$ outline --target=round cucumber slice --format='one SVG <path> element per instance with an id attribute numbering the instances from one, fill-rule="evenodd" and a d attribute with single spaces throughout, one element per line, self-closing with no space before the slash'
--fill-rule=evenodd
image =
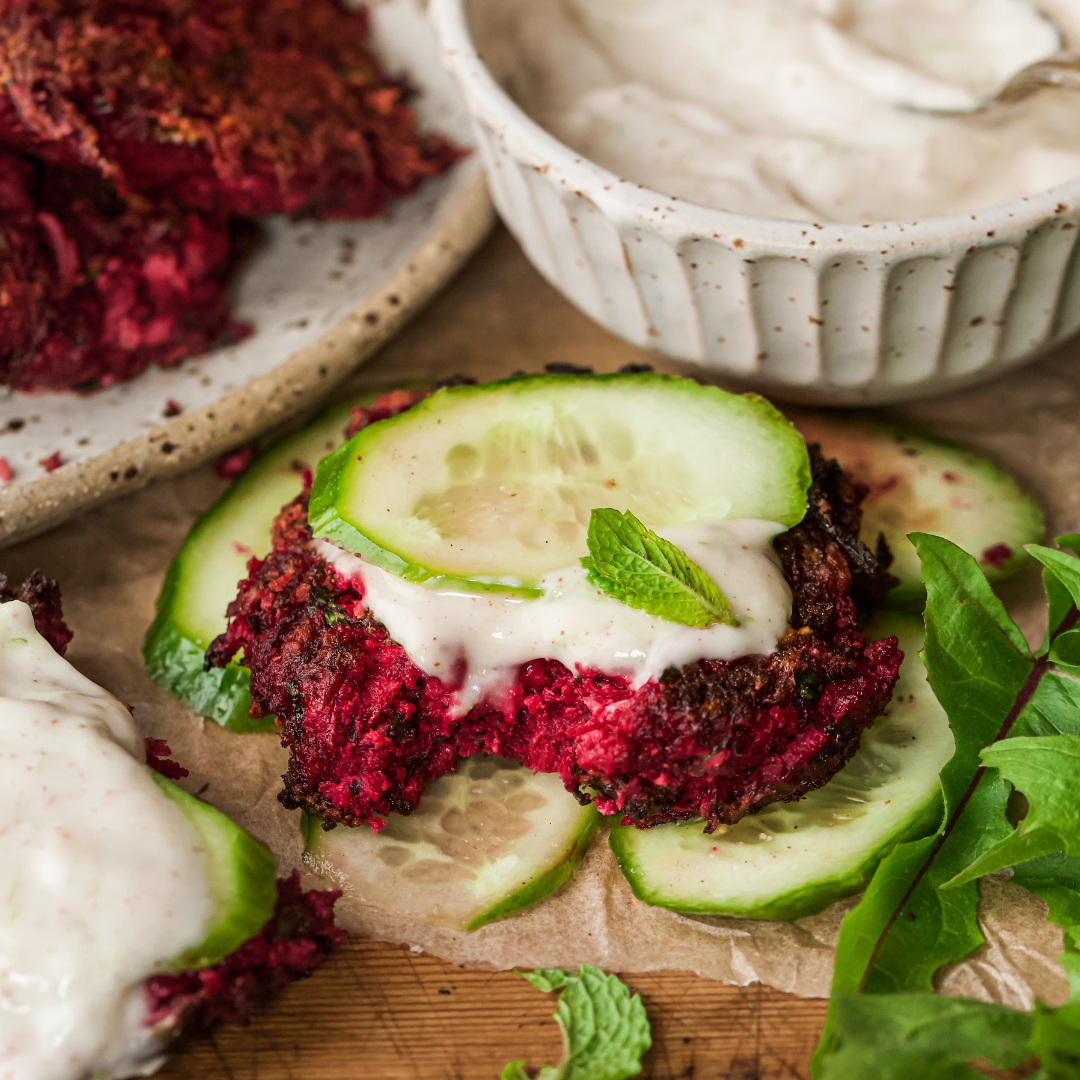
<path id="1" fill-rule="evenodd" d="M 226 607 L 236 597 L 238 583 L 246 576 L 246 564 L 253 555 L 262 557 L 270 550 L 272 522 L 282 506 L 301 492 L 303 468 L 314 470 L 320 458 L 342 443 L 352 406 L 369 404 L 385 391 L 381 389 L 328 409 L 299 431 L 272 445 L 196 522 L 171 565 L 157 601 L 157 615 L 146 636 L 143 651 L 147 673 L 159 685 L 195 711 L 234 731 L 273 730 L 274 717 L 250 718 L 249 669 L 233 662 L 224 668 L 203 671 L 203 657 L 212 640 L 226 628 Z"/>
<path id="2" fill-rule="evenodd" d="M 593 837 L 601 817 L 591 805 L 580 806 L 555 774 L 539 774 L 497 757 L 476 756 L 461 761 L 458 774 L 444 776 L 426 788 L 418 810 L 410 816 L 391 815 L 385 827 L 375 834 L 365 826 L 324 831 L 316 818 L 306 818 L 305 863 L 341 888 L 346 898 L 458 930 L 471 931 L 521 909 L 557 889 L 570 877 Z"/>
<path id="3" fill-rule="evenodd" d="M 543 573 L 575 565 L 587 553 L 586 534 L 590 511 L 601 506 L 633 511 L 649 528 L 749 517 L 792 525 L 804 517 L 810 468 L 803 438 L 770 404 L 755 395 L 736 395 L 675 376 L 644 374 L 523 376 L 489 384 L 441 389 L 410 411 L 366 429 L 319 464 L 308 517 L 315 533 L 407 579 L 533 591 Z"/>
<path id="4" fill-rule="evenodd" d="M 975 557 L 991 583 L 1014 575 L 1029 558 L 1023 545 L 1043 540 L 1044 519 L 1034 499 L 1022 491 L 1014 479 L 985 459 L 946 441 L 926 438 L 888 426 L 799 416 L 794 421 L 809 442 L 819 442 L 826 456 L 835 457 L 848 473 L 871 489 L 863 506 L 862 538 L 872 550 L 883 533 L 895 557 L 890 571 L 901 580 L 889 597 L 889 606 L 921 610 L 926 598 L 918 557 L 906 535 L 911 531 L 929 532 L 951 540 Z"/>
<path id="5" fill-rule="evenodd" d="M 776 803 L 730 827 L 704 835 L 700 819 L 639 830 L 631 826 L 614 826 L 609 842 L 636 896 L 646 903 L 682 912 L 752 918 L 790 920 L 813 914 L 863 888 L 881 859 L 899 842 L 932 832 L 941 817 L 939 771 L 953 754 L 954 742 L 948 720 L 925 679 L 925 670 L 917 654 L 924 636 L 920 620 L 900 613 L 879 616 L 871 631 L 875 638 L 897 634 L 905 656 L 891 707 L 863 736 L 859 752 L 828 784 L 795 803 Z"/>
<path id="6" fill-rule="evenodd" d="M 276 898 L 276 870 L 273 856 L 265 847 L 223 814 L 185 791 L 158 773 L 151 770 L 151 775 L 163 791 L 182 811 L 199 836 L 207 857 L 207 878 L 215 903 L 214 913 L 205 940 L 173 961 L 173 970 L 187 970 L 212 966 L 258 933 L 274 913 Z"/>

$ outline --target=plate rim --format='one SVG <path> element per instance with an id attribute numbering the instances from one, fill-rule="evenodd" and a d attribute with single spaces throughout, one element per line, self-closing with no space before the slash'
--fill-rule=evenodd
<path id="1" fill-rule="evenodd" d="M 98 504 L 141 490 L 155 480 L 185 472 L 319 404 L 325 397 L 411 321 L 465 264 L 493 227 L 496 218 L 483 170 L 474 153 L 457 167 L 473 170 L 433 229 L 390 278 L 324 334 L 269 371 L 214 402 L 164 422 L 90 458 L 0 491 L 0 548 L 29 539 Z"/>

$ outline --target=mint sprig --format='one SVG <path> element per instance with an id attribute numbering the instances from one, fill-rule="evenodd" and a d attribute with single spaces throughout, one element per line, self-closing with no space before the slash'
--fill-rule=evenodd
<path id="1" fill-rule="evenodd" d="M 592 510 L 587 537 L 589 553 L 580 563 L 588 572 L 588 580 L 606 594 L 634 608 L 670 622 L 700 628 L 719 623 L 735 627 L 740 625 L 723 593 L 706 573 L 680 549 L 647 528 L 629 510 L 624 514 L 608 507 Z"/>
<path id="2" fill-rule="evenodd" d="M 616 977 L 586 964 L 577 972 L 559 969 L 537 969 L 530 973 L 518 972 L 535 987 L 544 992 L 562 991 L 555 1018 L 563 1034 L 564 1056 L 559 1066 L 543 1065 L 535 1080 L 625 1080 L 641 1072 L 641 1057 L 651 1046 L 650 1026 L 640 997 L 634 994 Z M 507 1063 L 501 1075 L 502 1080 L 529 1080 L 523 1060 Z"/>

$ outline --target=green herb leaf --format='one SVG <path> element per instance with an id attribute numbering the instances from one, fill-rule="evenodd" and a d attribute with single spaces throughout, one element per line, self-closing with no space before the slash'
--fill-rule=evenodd
<path id="1" fill-rule="evenodd" d="M 938 538 L 914 535 L 928 591 L 925 661 L 928 677 L 953 726 L 958 752 L 942 772 L 946 819 L 937 836 L 899 846 L 882 862 L 862 901 L 843 922 L 838 948 L 837 971 L 825 1032 L 813 1062 L 814 1075 L 827 1080 L 970 1080 L 985 1074 L 970 1065 L 976 1059 L 1006 1069 L 1035 1055 L 1042 1065 L 1037 1080 L 1063 1080 L 1080 1075 L 1080 858 L 1065 857 L 1080 848 L 1080 683 L 1066 674 L 1080 658 L 1074 628 L 1080 618 L 1080 558 L 1038 546 L 1031 553 L 1043 563 L 1051 626 L 1036 660 L 967 555 Z M 945 999 L 931 993 L 896 995 L 894 990 L 929 989 L 937 966 L 964 955 L 980 939 L 975 918 L 975 879 L 983 873 L 1014 865 L 1014 881 L 1049 902 L 1050 918 L 1064 929 L 1064 963 L 1074 996 L 1068 1005 L 1054 1011 L 1037 1004 L 1034 1016 L 976 1002 Z M 1005 809 L 1013 785 L 1027 797 L 1029 811 L 1016 829 L 1008 827 Z M 1060 546 L 1080 549 L 1080 536 L 1060 537 Z M 948 880 L 944 869 L 962 867 Z"/>
<path id="2" fill-rule="evenodd" d="M 835 1000 L 835 1025 L 843 1047 L 828 1059 L 822 1074 L 823 1080 L 938 1080 L 973 1080 L 984 1076 L 966 1063 L 980 1058 L 999 1068 L 1013 1068 L 1031 1057 L 1030 1041 L 1034 1022 L 1030 1015 L 988 1003 L 926 994 L 840 995 Z"/>
<path id="3" fill-rule="evenodd" d="M 583 965 L 579 972 L 557 969 L 537 969 L 530 973 L 518 972 L 536 988 L 545 992 L 562 991 L 555 1018 L 563 1034 L 564 1058 L 558 1067 L 543 1065 L 536 1080 L 620 1080 L 637 1075 L 641 1070 L 641 1057 L 651 1046 L 650 1027 L 643 1004 L 615 975 L 607 975 L 591 965 Z M 512 1061 L 503 1069 L 502 1080 L 527 1080 L 524 1061 Z"/>
<path id="4" fill-rule="evenodd" d="M 1016 866 L 1012 881 L 1046 900 L 1049 906 L 1049 919 L 1061 927 L 1064 933 L 1064 952 L 1058 956 L 1066 970 L 1073 1000 L 1080 1000 L 1080 859 L 1072 859 L 1056 854 Z"/>
<path id="5" fill-rule="evenodd" d="M 1070 1003 L 1058 1009 L 1050 1010 L 1037 1001 L 1034 1017 L 1034 1028 L 1030 1044 L 1034 1056 L 1038 1057 L 1042 1068 L 1033 1080 L 1074 1080 L 1080 1073 L 1080 1004 Z"/>
<path id="6" fill-rule="evenodd" d="M 702 628 L 717 623 L 739 626 L 726 597 L 706 573 L 681 550 L 646 527 L 628 510 L 624 515 L 613 509 L 594 509 L 591 513 L 587 537 L 589 556 L 582 559 L 581 564 L 588 572 L 588 580 L 608 595 L 634 608 L 674 623 Z"/>
<path id="7" fill-rule="evenodd" d="M 1017 830 L 998 842 L 942 887 L 948 889 L 986 874 L 1043 856 L 1063 851 L 1067 854 L 1080 853 L 1080 739 L 1073 735 L 1056 735 L 1037 738 L 1012 738 L 986 748 L 981 755 L 984 764 L 996 769 L 1027 797 L 1030 809 Z"/>
<path id="8" fill-rule="evenodd" d="M 1055 575 L 1070 594 L 1074 604 L 1080 606 L 1080 560 L 1066 552 L 1038 545 L 1026 545 L 1025 549 Z M 1062 537 L 1061 541 L 1073 541 L 1075 537 Z"/>
<path id="9" fill-rule="evenodd" d="M 910 536 L 919 553 L 928 594 L 926 613 L 927 636 L 923 655 L 930 684 L 949 717 L 956 740 L 956 754 L 941 772 L 946 811 L 937 836 L 900 845 L 881 863 L 860 904 L 844 919 L 837 951 L 833 993 L 866 992 L 876 994 L 932 990 L 934 973 L 945 963 L 961 958 L 984 941 L 976 920 L 978 893 L 973 880 L 943 892 L 940 888 L 1013 831 L 1004 816 L 1010 788 L 997 771 L 984 769 L 979 754 L 989 744 L 1008 735 L 1022 718 L 1049 667 L 1046 659 L 1036 662 L 1023 638 L 970 555 L 942 538 L 915 533 Z M 825 1032 L 814 1061 L 816 1075 L 842 1044 L 832 1004 Z"/>

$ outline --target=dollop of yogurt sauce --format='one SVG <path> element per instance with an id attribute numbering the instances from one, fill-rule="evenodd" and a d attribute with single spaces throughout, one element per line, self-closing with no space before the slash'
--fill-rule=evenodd
<path id="1" fill-rule="evenodd" d="M 710 207 L 754 215 L 820 222 L 908 220 L 969 211 L 1039 192 L 1080 175 L 1080 94 L 1049 89 L 1022 103 L 963 116 L 930 116 L 918 109 L 965 110 L 994 93 L 1020 69 L 1063 48 L 1080 49 L 1080 0 L 845 0 L 471 0 L 470 19 L 482 56 L 525 110 L 563 142 L 625 180 Z"/>
<path id="2" fill-rule="evenodd" d="M 700 629 L 669 622 L 625 605 L 590 584 L 581 566 L 550 572 L 539 581 L 544 595 L 532 599 L 431 588 L 407 581 L 323 540 L 317 548 L 337 573 L 360 582 L 365 604 L 420 669 L 453 685 L 463 668 L 464 678 L 456 700 L 457 711 L 465 712 L 481 699 L 496 700 L 523 663 L 539 658 L 556 659 L 573 671 L 598 670 L 627 677 L 638 687 L 666 670 L 704 658 L 725 660 L 772 653 L 788 627 L 793 599 L 772 546 L 772 538 L 786 530 L 782 524 L 756 520 L 736 520 L 717 523 L 684 525 L 658 531 L 704 569 L 727 597 L 740 626 L 716 625 Z"/>
<path id="3" fill-rule="evenodd" d="M 7 1080 L 73 1080 L 144 1073 L 156 1052 L 142 989 L 143 980 L 203 940 L 213 909 L 204 856 L 194 829 L 153 780 L 141 759 L 141 741 L 126 707 L 63 660 L 36 631 L 29 607 L 17 600 L 0 606 L 0 945 L 0 1075 Z"/>

